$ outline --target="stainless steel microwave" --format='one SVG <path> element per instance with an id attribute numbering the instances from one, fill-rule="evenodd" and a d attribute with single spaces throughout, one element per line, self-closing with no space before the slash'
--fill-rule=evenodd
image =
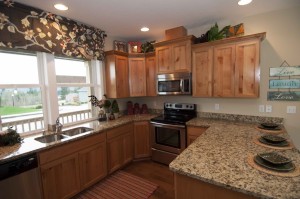
<path id="1" fill-rule="evenodd" d="M 172 74 L 159 74 L 157 77 L 157 94 L 160 95 L 190 95 L 192 94 L 191 87 L 192 82 L 191 81 L 191 73 L 174 73 Z"/>

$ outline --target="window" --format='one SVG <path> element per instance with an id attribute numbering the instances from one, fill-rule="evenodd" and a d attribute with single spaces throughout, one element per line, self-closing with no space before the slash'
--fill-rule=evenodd
<path id="1" fill-rule="evenodd" d="M 62 119 L 63 117 L 62 123 L 70 123 L 86 119 L 91 118 L 92 115 L 91 108 L 89 101 L 89 96 L 93 90 L 93 85 L 91 84 L 90 71 L 90 67 L 88 63 L 81 60 L 67 59 L 55 58 L 55 67 L 57 87 L 58 104 L 59 108 L 59 114 Z"/>
<path id="2" fill-rule="evenodd" d="M 42 97 L 42 88 L 39 82 L 39 73 L 36 54 L 17 54 L 0 51 L 0 58 L 1 62 L 0 69 L 1 73 L 0 74 L 0 125 L 2 125 L 2 130 L 4 130 L 11 126 L 15 127 L 19 133 L 39 130 L 44 129 Z M 23 123 L 24 119 L 28 122 Z"/>
<path id="3" fill-rule="evenodd" d="M 22 136 L 48 129 L 48 124 L 54 125 L 58 114 L 62 123 L 67 125 L 93 119 L 92 115 L 97 115 L 97 111 L 92 109 L 88 96 L 92 94 L 98 96 L 102 96 L 103 91 L 102 66 L 101 62 L 95 60 L 89 61 L 85 61 L 77 59 L 68 59 L 56 58 L 51 54 L 44 53 L 30 54 L 18 53 L 14 52 L 0 51 L 0 59 L 1 61 L 0 70 L 0 131 L 5 130 L 13 125 Z"/>

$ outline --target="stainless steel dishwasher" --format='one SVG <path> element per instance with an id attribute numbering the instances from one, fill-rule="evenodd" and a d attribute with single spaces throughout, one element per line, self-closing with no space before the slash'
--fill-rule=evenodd
<path id="1" fill-rule="evenodd" d="M 32 153 L 34 154 L 27 155 L 7 162 L 0 164 L 0 199 L 40 199 L 41 197 L 40 179 L 39 174 L 37 157 L 36 153 Z"/>

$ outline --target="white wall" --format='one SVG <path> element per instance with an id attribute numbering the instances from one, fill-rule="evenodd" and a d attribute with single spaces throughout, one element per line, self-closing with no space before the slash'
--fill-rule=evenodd
<path id="1" fill-rule="evenodd" d="M 248 17 L 234 21 L 226 21 L 218 22 L 220 28 L 228 24 L 234 25 L 243 22 L 245 27 L 245 35 L 263 32 L 266 32 L 266 39 L 262 42 L 261 49 L 261 72 L 260 95 L 259 99 L 236 99 L 232 98 L 228 99 L 210 98 L 194 98 L 190 96 L 173 97 L 155 97 L 141 98 L 125 99 L 121 100 L 122 107 L 126 108 L 125 102 L 129 100 L 134 101 L 132 102 L 146 103 L 149 108 L 162 108 L 164 102 L 183 102 L 194 103 L 198 105 L 198 111 L 251 115 L 275 117 L 280 117 L 284 118 L 284 124 L 288 132 L 297 148 L 300 149 L 300 102 L 289 102 L 267 101 L 267 96 L 269 76 L 269 67 L 279 67 L 284 60 L 285 60 L 292 66 L 300 65 L 300 25 L 299 21 L 300 17 L 300 7 L 267 13 L 259 15 Z M 211 27 L 199 27 L 195 29 L 188 30 L 189 34 L 199 36 Z M 268 105 L 272 105 L 273 109 L 272 113 L 260 113 L 258 109 L 259 105 Z M 287 106 L 296 106 L 297 110 L 297 114 L 287 114 L 286 112 Z M 214 108 L 215 103 L 220 105 L 220 110 L 215 112 Z"/>

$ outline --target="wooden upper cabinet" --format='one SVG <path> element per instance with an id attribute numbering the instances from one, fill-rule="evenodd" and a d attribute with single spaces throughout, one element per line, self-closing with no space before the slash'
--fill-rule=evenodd
<path id="1" fill-rule="evenodd" d="M 183 72 L 191 72 L 191 46 L 195 37 L 193 36 L 185 36 L 187 37 L 183 37 L 171 40 L 155 43 L 154 45 L 156 49 L 156 59 L 157 73 L 160 74 L 168 73 Z"/>
<path id="2" fill-rule="evenodd" d="M 259 95 L 260 70 L 259 65 L 260 44 L 259 40 L 255 39 L 250 41 L 245 42 L 236 44 L 236 53 L 235 76 L 235 95 L 238 97 L 258 97 Z"/>
<path id="3" fill-rule="evenodd" d="M 234 97 L 234 93 L 235 89 L 234 90 L 235 66 L 235 47 L 234 43 L 229 45 L 223 45 L 215 46 L 214 49 L 214 75 L 213 80 L 214 78 L 214 93 L 213 95 L 217 97 Z"/>
<path id="4" fill-rule="evenodd" d="M 196 97 L 211 97 L 212 95 L 212 85 L 213 81 L 212 77 L 213 69 L 213 48 L 211 47 L 197 47 L 197 46 L 192 48 L 192 60 L 193 66 L 192 64 L 193 72 L 192 70 L 193 79 L 192 77 L 193 85 L 193 96 Z"/>
<path id="5" fill-rule="evenodd" d="M 108 98 L 124 98 L 129 97 L 129 77 L 128 64 L 128 60 L 127 53 L 125 53 L 114 51 L 110 51 L 106 52 L 105 66 L 106 80 L 106 94 Z"/>
<path id="6" fill-rule="evenodd" d="M 193 45 L 192 50 L 193 72 L 193 97 L 234 97 L 255 98 L 259 97 L 260 68 L 259 64 L 260 58 L 260 43 L 265 37 L 266 33 L 259 33 L 257 34 L 240 37 L 229 38 L 216 41 Z M 211 79 L 213 80 L 211 85 Z"/>
<path id="7" fill-rule="evenodd" d="M 149 55 L 146 55 L 146 76 L 147 96 L 157 96 L 156 85 L 156 61 L 155 54 L 153 53 L 149 53 Z"/>
<path id="8" fill-rule="evenodd" d="M 142 58 L 137 57 L 139 58 L 129 58 L 129 71 L 130 91 L 130 95 L 131 97 L 146 96 L 146 75 L 145 58 L 141 57 Z"/>

